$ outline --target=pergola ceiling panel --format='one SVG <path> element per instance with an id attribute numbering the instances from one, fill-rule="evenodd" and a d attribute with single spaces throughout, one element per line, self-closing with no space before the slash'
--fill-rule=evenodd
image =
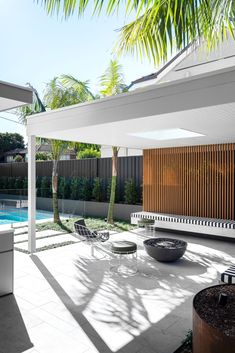
<path id="1" fill-rule="evenodd" d="M 33 116 L 28 120 L 28 135 L 35 135 L 44 137 L 84 142 L 146 149 L 153 148 L 233 142 L 235 141 L 235 100 L 234 96 L 235 86 L 235 67 L 217 71 L 168 83 L 160 84 L 137 91 L 89 103 L 81 104 Z M 175 138 L 161 140 L 146 138 L 149 132 L 155 132 L 159 135 L 159 131 L 168 129 L 182 129 L 203 135 L 191 138 Z M 145 133 L 145 137 L 141 137 L 141 133 Z M 133 136 L 136 132 L 140 136 Z"/>

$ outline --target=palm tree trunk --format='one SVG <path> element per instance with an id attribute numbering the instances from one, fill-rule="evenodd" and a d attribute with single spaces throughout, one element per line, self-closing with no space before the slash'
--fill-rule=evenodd
<path id="1" fill-rule="evenodd" d="M 117 170 L 118 158 L 118 154 L 119 148 L 114 146 L 115 147 L 112 147 L 113 152 L 112 161 L 112 172 L 111 189 L 109 205 L 107 221 L 107 223 L 112 224 L 114 223 L 113 217 L 113 213 L 115 201 L 116 188 L 117 180 Z"/>
<path id="2" fill-rule="evenodd" d="M 61 223 L 59 212 L 58 199 L 58 179 L 57 166 L 58 162 L 57 160 L 53 160 L 52 180 L 52 187 L 53 205 L 53 209 L 54 223 Z"/>

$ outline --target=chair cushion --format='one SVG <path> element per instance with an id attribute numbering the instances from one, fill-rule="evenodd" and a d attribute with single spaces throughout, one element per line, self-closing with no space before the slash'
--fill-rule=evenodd
<path id="1" fill-rule="evenodd" d="M 103 242 L 104 242 L 108 240 L 110 235 L 109 236 L 109 231 L 95 231 L 95 232 L 99 237 L 102 243 Z"/>
<path id="2" fill-rule="evenodd" d="M 76 225 L 80 225 L 84 227 L 86 227 L 85 220 L 84 219 L 80 219 L 74 222 Z"/>
<path id="3" fill-rule="evenodd" d="M 137 251 L 137 247 L 136 243 L 128 241 L 114 241 L 116 242 L 112 242 L 111 246 L 111 250 L 113 253 L 120 254 L 124 254 L 135 253 Z"/>
<path id="4" fill-rule="evenodd" d="M 97 233 L 92 231 L 88 228 L 86 226 L 85 221 L 84 219 L 80 219 L 75 222 L 74 223 L 74 228 L 77 234 L 87 239 L 93 239 L 97 238 Z"/>
<path id="5" fill-rule="evenodd" d="M 226 271 L 221 274 L 221 281 L 225 283 L 231 284 L 235 284 L 235 265 L 233 265 L 229 267 Z"/>

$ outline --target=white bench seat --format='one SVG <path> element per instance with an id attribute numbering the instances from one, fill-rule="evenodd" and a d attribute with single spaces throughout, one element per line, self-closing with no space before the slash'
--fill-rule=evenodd
<path id="1" fill-rule="evenodd" d="M 172 230 L 179 231 L 183 231 L 193 233 L 197 233 L 216 236 L 221 237 L 228 237 L 235 240 L 235 221 L 232 220 L 214 219 L 200 217 L 196 217 L 177 215 L 166 214 L 147 212 L 144 211 L 142 212 L 131 213 L 131 223 L 137 225 L 139 219 L 144 218 L 154 220 L 156 228 Z"/>
<path id="2" fill-rule="evenodd" d="M 221 275 L 221 281 L 228 284 L 235 284 L 235 265 L 230 266 L 226 271 L 224 271 Z"/>

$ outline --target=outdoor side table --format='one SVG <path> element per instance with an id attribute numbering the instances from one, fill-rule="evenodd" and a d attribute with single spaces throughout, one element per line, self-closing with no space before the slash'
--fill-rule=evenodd
<path id="1" fill-rule="evenodd" d="M 137 247 L 136 243 L 128 241 L 116 241 L 111 243 L 111 250 L 112 256 L 110 260 L 110 271 L 113 272 L 126 276 L 130 276 L 136 274 L 137 272 Z"/>

